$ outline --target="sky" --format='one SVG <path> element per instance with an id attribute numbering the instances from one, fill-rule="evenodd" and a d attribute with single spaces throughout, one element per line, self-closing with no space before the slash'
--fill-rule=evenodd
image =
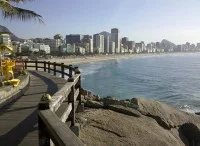
<path id="1" fill-rule="evenodd" d="M 0 15 L 0 25 L 6 26 L 8 28 L 16 35 L 21 38 L 28 39 L 38 37 L 45 37 L 52 38 L 56 34 L 61 34 L 65 36 L 69 34 L 89 34 L 91 35 L 105 31 L 111 32 L 111 28 L 118 28 L 120 31 L 120 37 L 127 37 L 136 42 L 144 41 L 146 43 L 160 41 L 166 39 L 177 44 L 182 44 L 188 41 L 192 43 L 200 42 L 200 0 L 55 0 L 35 0 L 30 2 L 28 1 L 24 4 L 17 5 L 19 7 L 32 10 L 41 15 L 45 24 L 41 24 L 37 21 L 30 21 L 22 22 L 18 20 L 14 20 L 4 19 Z"/>

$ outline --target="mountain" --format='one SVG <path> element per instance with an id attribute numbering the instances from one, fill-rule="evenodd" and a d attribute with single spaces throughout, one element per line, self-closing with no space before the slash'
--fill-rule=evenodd
<path id="1" fill-rule="evenodd" d="M 23 39 L 21 39 L 14 35 L 9 29 L 4 26 L 0 25 L 0 34 L 2 32 L 11 33 L 11 40 L 14 41 L 23 41 Z"/>
<path id="2" fill-rule="evenodd" d="M 177 46 L 173 43 L 165 39 L 164 38 L 161 42 L 161 48 L 166 49 L 164 50 L 175 49 L 176 47 Z"/>

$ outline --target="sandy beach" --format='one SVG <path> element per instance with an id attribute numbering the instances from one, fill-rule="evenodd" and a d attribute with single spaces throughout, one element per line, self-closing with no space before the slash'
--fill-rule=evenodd
<path id="1" fill-rule="evenodd" d="M 54 62 L 68 64 L 66 65 L 71 64 L 77 64 L 84 63 L 95 62 L 109 60 L 113 60 L 125 58 L 132 58 L 136 57 L 149 56 L 164 55 L 166 53 L 161 53 L 163 54 L 131 54 L 115 55 L 106 55 L 90 56 L 84 56 L 70 57 L 60 58 L 62 57 L 56 58 L 54 58 L 46 60 L 44 61 L 49 61 Z"/>
<path id="2" fill-rule="evenodd" d="M 112 55 L 103 55 L 87 56 L 71 56 L 63 58 L 59 57 L 55 57 L 51 59 L 43 60 L 44 61 L 48 61 L 52 62 L 63 63 L 67 65 L 72 64 L 79 64 L 83 63 L 96 62 L 108 60 L 115 60 L 125 58 L 125 59 L 132 58 L 148 56 L 158 56 L 162 55 L 179 54 L 187 54 L 200 53 L 200 52 L 171 52 L 167 53 L 157 53 L 141 54 L 128 54 Z"/>

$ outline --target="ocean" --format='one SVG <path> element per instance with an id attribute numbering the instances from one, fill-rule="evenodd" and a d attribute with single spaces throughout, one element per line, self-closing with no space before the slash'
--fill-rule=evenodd
<path id="1" fill-rule="evenodd" d="M 171 54 L 148 56 L 142 56 L 133 58 L 125 59 L 121 59 L 111 60 L 99 62 L 94 62 L 83 64 L 77 64 L 82 74 L 82 87 L 91 91 L 96 94 L 100 95 L 100 97 L 113 96 L 122 99 L 130 99 L 134 97 L 142 97 L 142 98 L 158 100 L 176 108 L 189 112 L 200 112 L 200 53 L 183 53 L 181 54 Z"/>

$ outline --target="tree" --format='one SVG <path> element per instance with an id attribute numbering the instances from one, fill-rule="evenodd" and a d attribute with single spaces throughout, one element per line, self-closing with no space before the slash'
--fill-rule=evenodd
<path id="1" fill-rule="evenodd" d="M 20 3 L 24 3 L 26 1 L 32 1 L 30 0 L 0 0 L 0 11 L 1 11 L 4 18 L 6 19 L 10 18 L 11 20 L 14 19 L 18 19 L 24 21 L 32 19 L 39 20 L 39 22 L 43 23 L 42 18 L 43 17 L 33 11 L 24 9 L 14 6 L 15 5 Z"/>

